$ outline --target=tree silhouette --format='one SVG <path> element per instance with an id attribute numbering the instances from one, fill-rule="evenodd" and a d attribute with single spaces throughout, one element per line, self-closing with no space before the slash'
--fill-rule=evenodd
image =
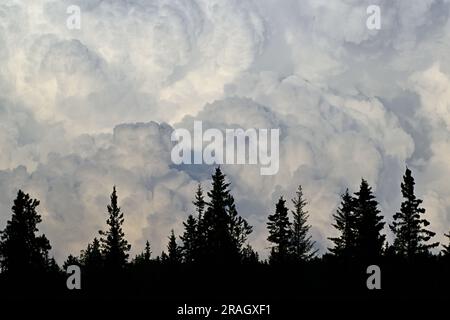
<path id="1" fill-rule="evenodd" d="M 99 240 L 95 236 L 92 243 L 89 243 L 86 249 L 81 252 L 80 257 L 80 261 L 83 266 L 88 270 L 93 271 L 97 271 L 104 267 L 104 257 L 101 251 L 101 244 Z"/>
<path id="2" fill-rule="evenodd" d="M 247 241 L 248 237 L 251 233 L 253 229 L 248 223 L 245 219 L 238 215 L 236 207 L 233 196 L 229 193 L 227 204 L 227 212 L 229 220 L 229 230 L 233 243 L 233 248 L 237 254 L 238 254 L 242 260 L 242 255 L 244 248 L 244 246 Z"/>
<path id="3" fill-rule="evenodd" d="M 106 231 L 99 231 L 100 235 L 104 236 L 101 239 L 102 251 L 105 261 L 105 265 L 107 268 L 116 270 L 122 268 L 126 265 L 129 255 L 128 253 L 131 247 L 126 240 L 122 227 L 124 220 L 123 214 L 118 206 L 118 202 L 116 188 L 114 185 L 111 197 L 111 203 L 107 207 L 109 215 L 107 222 L 109 229 Z"/>
<path id="4" fill-rule="evenodd" d="M 167 261 L 168 262 L 173 265 L 180 264 L 182 261 L 181 249 L 178 245 L 176 241 L 176 237 L 174 233 L 174 230 L 171 230 L 171 233 L 169 237 L 169 241 L 167 249 L 168 250 Z"/>
<path id="5" fill-rule="evenodd" d="M 151 251 L 151 247 L 149 241 L 146 241 L 146 244 L 143 252 L 137 255 L 136 256 L 133 262 L 134 264 L 143 265 L 147 265 L 149 264 L 151 260 L 151 256 L 152 252 Z"/>
<path id="6" fill-rule="evenodd" d="M 427 220 L 420 217 L 425 213 L 425 209 L 420 207 L 420 206 L 423 201 L 415 197 L 414 188 L 415 182 L 410 169 L 407 167 L 401 185 L 401 190 L 404 200 L 401 205 L 400 213 L 399 211 L 393 216 L 394 220 L 390 227 L 395 237 L 393 245 L 393 249 L 396 254 L 408 258 L 412 258 L 419 255 L 429 254 L 430 249 L 438 246 L 438 243 L 427 244 L 427 242 L 436 234 L 424 228 L 430 224 Z"/>
<path id="7" fill-rule="evenodd" d="M 49 241 L 45 235 L 36 236 L 38 230 L 37 226 L 42 220 L 36 209 L 40 202 L 26 194 L 21 190 L 19 190 L 12 209 L 13 213 L 4 230 L 0 232 L 0 247 L 1 267 L 3 271 L 10 273 L 18 273 L 34 271 L 44 271 L 50 269 L 54 261 L 47 256 L 51 247 Z"/>
<path id="8" fill-rule="evenodd" d="M 246 244 L 248 245 L 243 248 L 242 257 L 242 262 L 243 264 L 252 265 L 257 265 L 259 262 L 259 257 L 258 253 L 254 250 L 250 244 Z"/>
<path id="9" fill-rule="evenodd" d="M 197 190 L 195 196 L 195 200 L 193 203 L 196 209 L 196 235 L 192 238 L 195 238 L 195 242 L 191 248 L 194 251 L 191 251 L 191 256 L 186 259 L 189 260 L 199 262 L 207 258 L 207 253 L 208 249 L 207 242 L 207 238 L 208 226 L 206 223 L 204 216 L 205 209 L 207 205 L 206 200 L 205 202 L 201 184 L 198 184 Z"/>
<path id="10" fill-rule="evenodd" d="M 67 270 L 67 267 L 73 265 L 81 265 L 79 259 L 71 254 L 67 257 L 67 258 L 65 262 L 63 264 L 63 270 Z"/>
<path id="11" fill-rule="evenodd" d="M 293 257 L 297 262 L 306 261 L 312 258 L 316 255 L 317 251 L 318 250 L 314 250 L 314 246 L 315 242 L 311 240 L 309 233 L 311 226 L 307 222 L 309 217 L 308 212 L 305 208 L 307 202 L 304 198 L 303 190 L 301 184 L 296 191 L 296 198 L 292 199 L 294 206 L 294 210 L 292 211 L 293 217 L 293 221 L 291 227 L 291 232 L 292 236 L 291 247 Z"/>
<path id="12" fill-rule="evenodd" d="M 385 235 L 382 235 L 381 232 L 384 226 L 383 218 L 380 214 L 380 210 L 378 208 L 378 204 L 372 191 L 366 180 L 362 179 L 359 192 L 355 192 L 355 208 L 357 237 L 356 242 L 357 250 L 357 254 L 361 261 L 373 260 L 381 256 L 385 239 Z"/>
<path id="13" fill-rule="evenodd" d="M 341 205 L 333 216 L 335 223 L 331 225 L 340 232 L 340 237 L 328 238 L 334 243 L 334 247 L 329 249 L 329 251 L 340 258 L 349 259 L 355 257 L 356 240 L 357 236 L 356 231 L 356 226 L 355 203 L 355 199 L 349 194 L 349 190 L 347 188 L 346 191 L 341 197 Z"/>
<path id="14" fill-rule="evenodd" d="M 450 258 L 450 230 L 448 234 L 444 234 L 449 240 L 447 245 L 443 245 L 444 249 L 442 252 L 442 253 L 445 257 Z"/>
<path id="15" fill-rule="evenodd" d="M 197 221 L 193 215 L 189 215 L 186 222 L 183 223 L 185 230 L 183 234 L 180 238 L 183 243 L 182 248 L 183 258 L 184 262 L 188 263 L 192 263 L 196 261 L 197 254 L 198 248 L 197 249 L 198 241 L 197 237 L 198 233 L 197 226 Z"/>
<path id="16" fill-rule="evenodd" d="M 241 262 L 242 245 L 248 235 L 251 231 L 250 227 L 244 219 L 238 215 L 234 204 L 234 200 L 229 191 L 229 184 L 225 182 L 225 177 L 219 166 L 212 177 L 212 189 L 207 193 L 210 200 L 207 204 L 202 227 L 205 233 L 205 247 L 202 255 L 208 258 L 204 259 L 215 264 L 232 264 Z"/>
<path id="17" fill-rule="evenodd" d="M 287 262 L 289 259 L 289 248 L 291 241 L 292 233 L 291 228 L 291 224 L 289 220 L 287 207 L 285 205 L 285 200 L 281 197 L 276 205 L 276 209 L 274 214 L 268 216 L 268 220 L 267 226 L 269 233 L 268 240 L 274 244 L 271 249 L 270 262 L 275 264 Z"/>

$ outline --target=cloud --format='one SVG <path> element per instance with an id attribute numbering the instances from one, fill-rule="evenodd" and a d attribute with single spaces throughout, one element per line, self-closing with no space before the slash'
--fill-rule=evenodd
<path id="1" fill-rule="evenodd" d="M 298 184 L 302 184 L 308 197 L 313 235 L 322 251 L 330 244 L 326 239 L 334 233 L 330 225 L 331 215 L 339 202 L 339 194 L 349 187 L 355 191 L 361 177 L 366 177 L 375 190 L 388 222 L 401 203 L 399 185 L 405 165 L 409 164 L 417 178 L 417 188 L 439 240 L 449 227 L 450 191 L 446 183 L 448 158 L 450 63 L 449 1 L 316 1 L 213 1 L 199 0 L 179 1 L 159 0 L 97 1 L 5 0 L 0 6 L 0 227 L 4 226 L 17 188 L 22 188 L 42 200 L 43 229 L 52 241 L 56 257 L 60 260 L 84 247 L 104 225 L 106 204 L 113 184 L 117 184 L 120 202 L 126 214 L 126 233 L 137 252 L 149 238 L 156 254 L 164 247 L 171 227 L 180 232 L 181 222 L 192 210 L 192 195 L 199 180 L 208 186 L 211 168 L 207 166 L 174 166 L 170 160 L 172 128 L 192 128 L 193 120 L 202 120 L 206 128 L 280 128 L 280 172 L 274 176 L 259 176 L 259 166 L 225 166 L 242 214 L 256 227 L 250 241 L 263 253 L 267 247 L 265 220 L 278 196 L 292 197 Z M 366 29 L 367 5 L 380 5 L 382 30 Z M 81 7 L 81 30 L 70 30 L 66 27 L 67 9 L 71 4 Z"/>

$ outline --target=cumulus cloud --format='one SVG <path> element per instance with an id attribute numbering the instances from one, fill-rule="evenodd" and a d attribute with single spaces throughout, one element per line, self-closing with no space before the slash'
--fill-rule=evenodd
<path id="1" fill-rule="evenodd" d="M 121 205 L 126 215 L 126 231 L 136 253 L 148 238 L 158 253 L 164 246 L 169 229 L 181 230 L 181 222 L 192 210 L 191 200 L 197 182 L 207 183 L 212 168 L 207 166 L 174 166 L 169 158 L 172 144 L 169 138 L 174 127 L 192 130 L 194 120 L 202 120 L 205 128 L 280 128 L 280 170 L 275 176 L 260 176 L 258 166 L 225 165 L 240 211 L 256 227 L 250 242 L 263 253 L 266 247 L 265 218 L 280 195 L 292 197 L 298 184 L 303 184 L 308 199 L 314 238 L 323 252 L 330 243 L 325 239 L 334 233 L 330 225 L 330 218 L 345 187 L 356 189 L 361 177 L 366 177 L 377 193 L 381 207 L 388 222 L 401 203 L 399 184 L 406 163 L 412 168 L 418 181 L 417 187 L 439 241 L 449 226 L 450 190 L 446 182 L 449 150 L 450 40 L 449 0 L 402 1 L 273 1 L 165 0 L 147 1 L 37 0 L 30 3 L 20 0 L 5 0 L 0 5 L 0 217 L 0 228 L 5 224 L 15 192 L 21 187 L 42 200 L 43 229 L 52 241 L 56 257 L 61 261 L 69 252 L 76 253 L 104 227 L 106 204 L 113 185 L 117 184 Z M 379 5 L 381 9 L 381 30 L 366 29 L 367 5 Z M 66 27 L 67 9 L 71 4 L 81 7 L 81 30 L 71 30 Z"/>

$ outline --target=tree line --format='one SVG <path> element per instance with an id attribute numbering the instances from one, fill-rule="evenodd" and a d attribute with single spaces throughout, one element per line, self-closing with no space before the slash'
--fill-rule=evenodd
<path id="1" fill-rule="evenodd" d="M 431 241 L 436 234 L 429 229 L 430 223 L 424 218 L 425 210 L 422 206 L 422 200 L 415 195 L 415 182 L 410 169 L 406 168 L 401 185 L 403 199 L 399 211 L 394 214 L 393 221 L 389 226 L 394 236 L 394 243 L 387 243 L 383 230 L 385 223 L 372 189 L 366 180 L 362 179 L 358 191 L 352 194 L 348 189 L 341 197 L 341 202 L 333 217 L 333 226 L 338 232 L 339 236 L 329 238 L 333 244 L 322 257 L 318 257 L 314 242 L 310 233 L 309 216 L 306 199 L 300 184 L 289 209 L 284 198 L 280 196 L 273 211 L 267 218 L 268 240 L 271 244 L 269 258 L 263 262 L 247 240 L 252 231 L 252 226 L 239 214 L 228 181 L 219 166 L 212 176 L 211 187 L 205 196 L 202 186 L 198 184 L 193 203 L 196 211 L 189 215 L 183 225 L 183 232 L 178 238 L 172 230 L 168 238 L 167 249 L 153 259 L 151 246 L 148 240 L 143 251 L 130 260 L 129 254 L 131 247 L 127 240 L 123 229 L 124 214 L 119 206 L 117 191 L 114 186 L 107 209 L 106 229 L 99 231 L 97 236 L 77 255 L 69 255 L 61 269 L 50 255 L 51 245 L 46 236 L 39 233 L 38 226 L 43 220 L 37 210 L 40 201 L 19 190 L 12 206 L 12 216 L 0 234 L 0 257 L 1 277 L 19 277 L 24 273 L 59 273 L 71 265 L 79 265 L 90 273 L 117 272 L 135 267 L 139 268 L 152 265 L 171 266 L 194 266 L 198 265 L 225 266 L 241 265 L 254 266 L 263 264 L 270 266 L 294 265 L 333 258 L 344 262 L 375 263 L 382 257 L 399 258 L 408 261 L 431 258 L 450 260 L 450 231 L 447 235 L 449 242 L 438 255 L 432 253 L 432 249 L 438 247 L 439 243 Z"/>

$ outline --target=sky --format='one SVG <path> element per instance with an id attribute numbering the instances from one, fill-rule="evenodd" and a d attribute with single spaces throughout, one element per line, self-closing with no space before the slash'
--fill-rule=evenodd
<path id="1" fill-rule="evenodd" d="M 443 241 L 450 224 L 450 0 L 296 0 L 32 0 L 0 0 L 0 230 L 11 216 L 12 202 L 19 188 L 42 201 L 38 209 L 44 221 L 38 227 L 51 240 L 53 256 L 61 263 L 70 253 L 77 254 L 105 227 L 106 209 L 113 184 L 117 186 L 120 205 L 125 215 L 125 233 L 132 246 L 132 255 L 140 252 L 148 239 L 156 255 L 164 249 L 171 228 L 180 236 L 183 221 L 194 211 L 192 200 L 198 182 L 208 190 L 213 167 L 204 165 L 174 165 L 171 160 L 171 134 L 175 128 L 192 129 L 195 120 L 210 128 L 280 128 L 280 166 L 277 175 L 262 176 L 257 165 L 224 165 L 239 212 L 255 227 L 249 241 L 263 258 L 268 252 L 266 220 L 281 195 L 290 200 L 301 183 L 308 203 L 312 236 L 322 254 L 332 243 L 326 238 L 337 235 L 330 222 L 346 187 L 355 192 L 363 176 L 373 188 L 388 224 L 401 204 L 400 182 L 406 166 L 410 167 L 416 180 L 417 195 L 421 197 L 436 240 Z M 368 29 L 366 8 L 376 4 L 380 9 L 381 29 Z M 67 20 L 72 18 L 71 5 L 80 8 L 80 28 L 70 28 Z M 391 241 L 392 235 L 386 226 L 387 239 Z"/>

